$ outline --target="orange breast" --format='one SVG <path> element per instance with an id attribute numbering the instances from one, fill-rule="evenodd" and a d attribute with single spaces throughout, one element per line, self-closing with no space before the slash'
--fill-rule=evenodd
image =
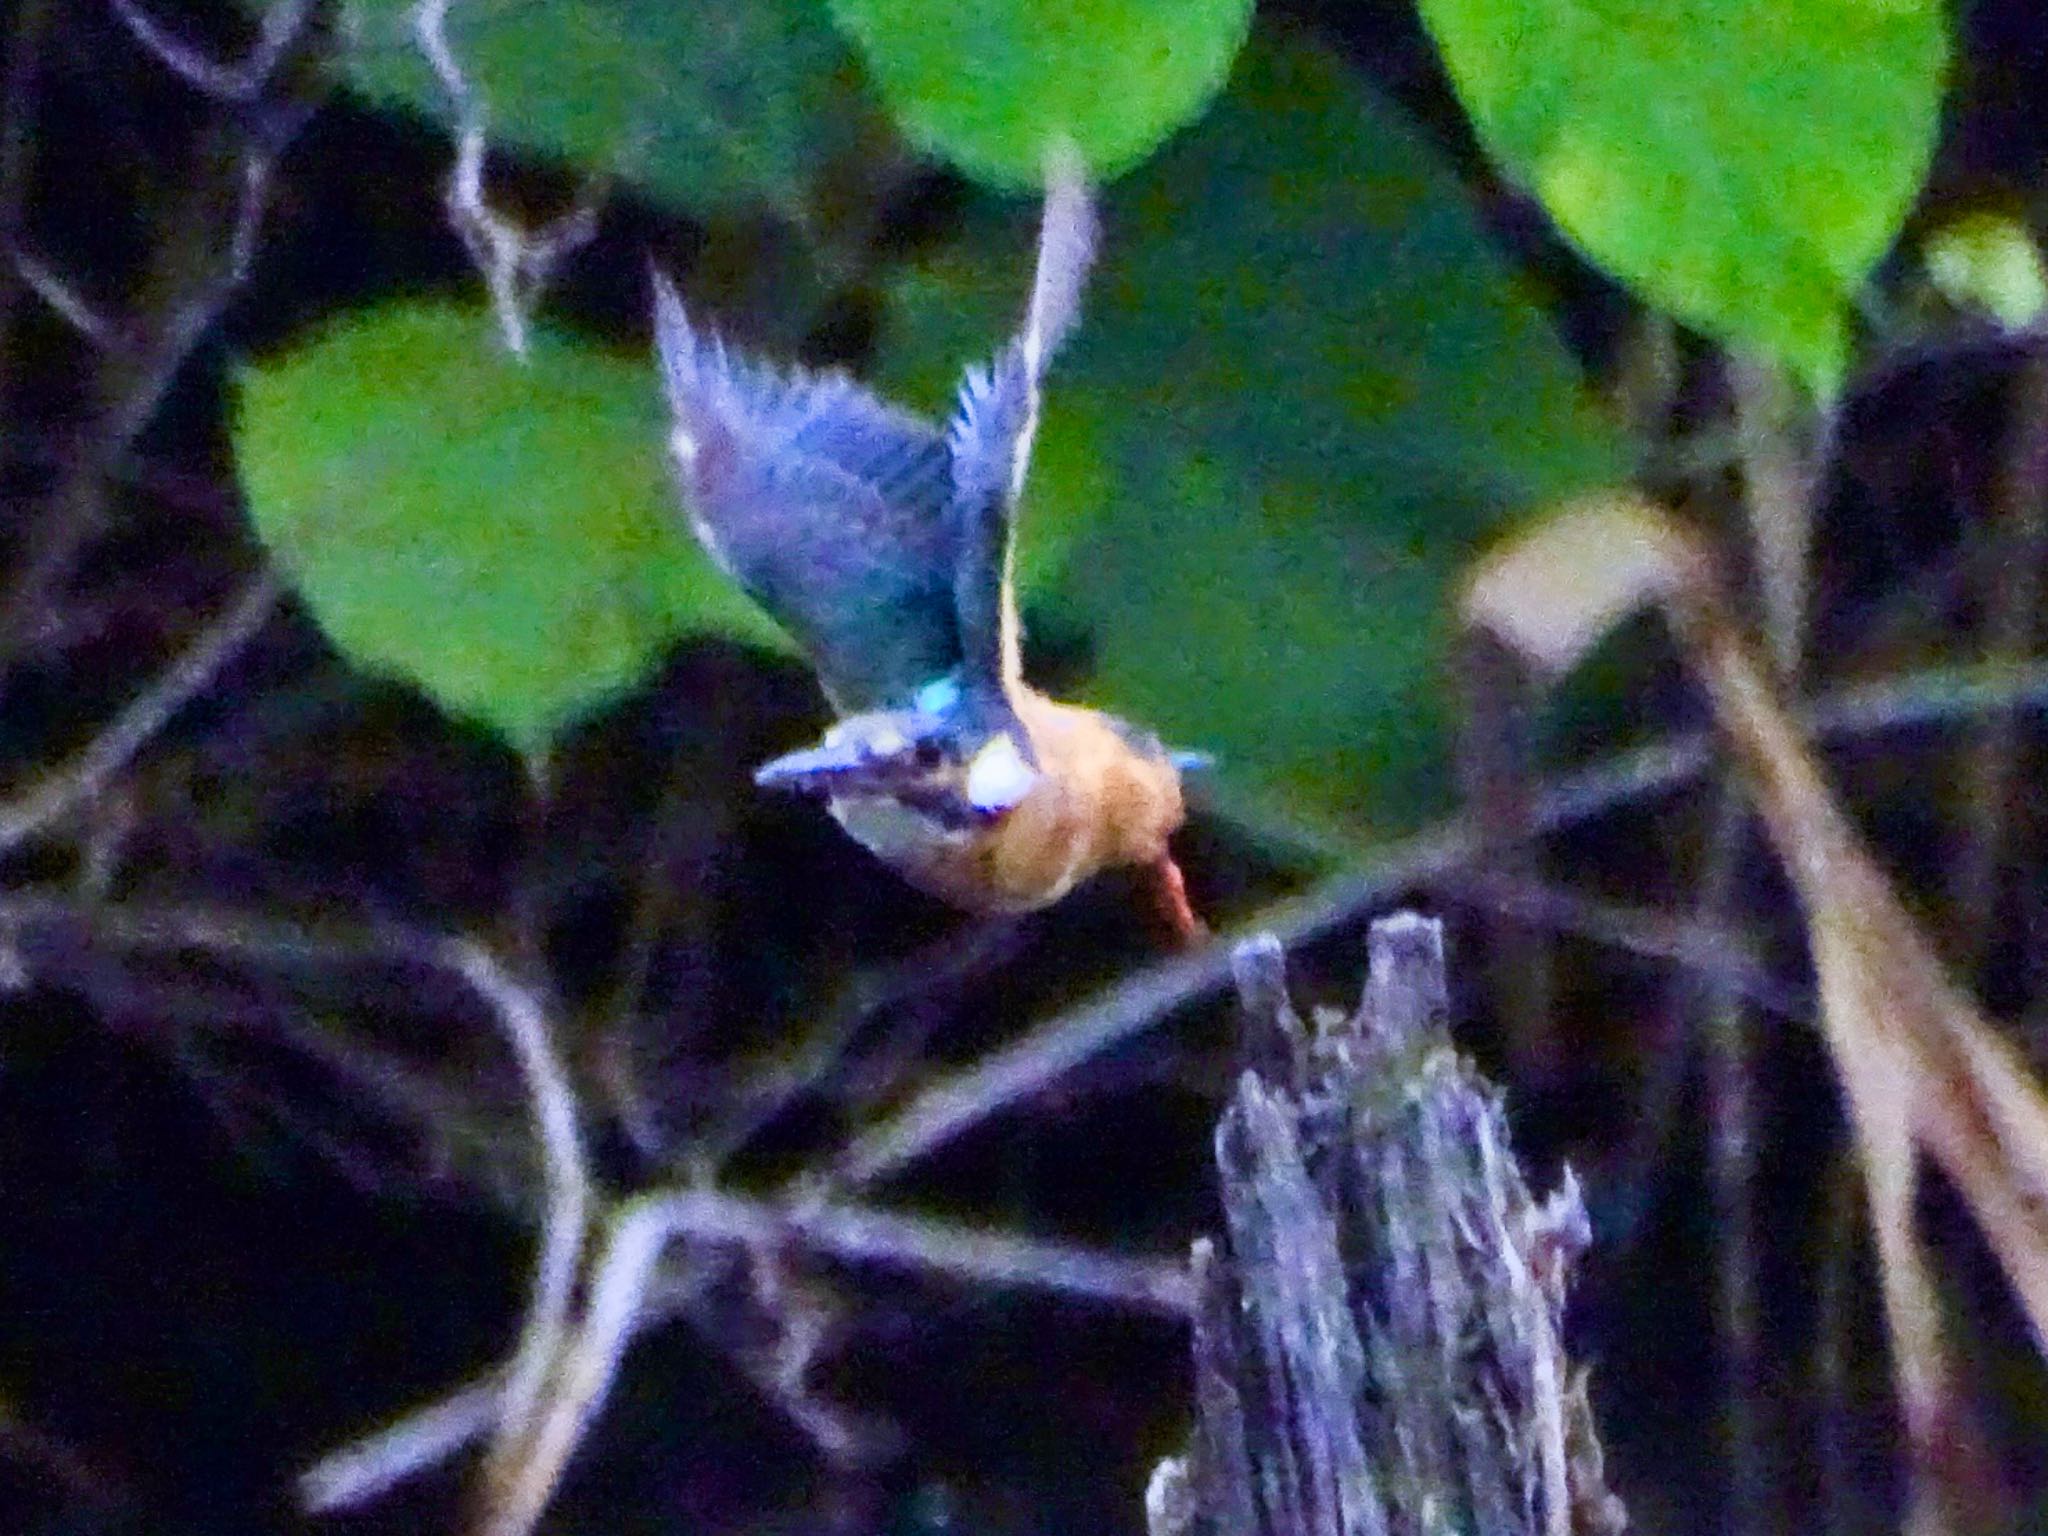
<path id="1" fill-rule="evenodd" d="M 1141 755 L 1096 711 L 1058 703 L 1032 691 L 1016 699 L 1018 711 L 1028 730 L 1043 781 L 1001 821 L 978 839 L 964 873 L 972 891 L 939 893 L 984 910 L 1028 910 L 1047 905 L 1093 874 L 1116 865 L 1150 863 L 1163 855 L 1185 812 L 1178 772 L 1170 764 Z"/>

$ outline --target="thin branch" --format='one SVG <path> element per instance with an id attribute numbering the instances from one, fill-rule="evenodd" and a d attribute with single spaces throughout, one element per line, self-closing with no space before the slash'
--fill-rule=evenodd
<path id="1" fill-rule="evenodd" d="M 1780 680 L 1791 686 L 1799 678 L 1808 622 L 1814 482 L 1817 461 L 1798 445 L 1794 418 L 1798 410 L 1790 381 L 1775 366 L 1738 358 L 1730 364 L 1743 483 L 1743 501 L 1763 601 L 1764 625 Z"/>
<path id="2" fill-rule="evenodd" d="M 1174 1012 L 1230 983 L 1228 944 L 1218 943 L 1129 974 L 1090 1001 L 1049 1021 L 979 1063 L 935 1082 L 894 1115 L 849 1142 L 825 1177 L 834 1191 L 856 1191 L 910 1167 L 974 1126 L 1043 1091 L 1075 1068 L 1161 1025 Z M 2048 709 L 2048 666 L 1941 669 L 1830 694 L 1802 715 L 1807 733 L 1819 739 L 1837 741 L 1965 720 L 1998 711 Z M 1469 866 L 1484 845 L 1481 828 L 1456 820 L 1386 848 L 1369 866 L 1257 914 L 1255 927 L 1274 933 L 1290 950 L 1346 928 L 1395 898 Z M 1714 735 L 1701 731 L 1628 753 L 1558 779 L 1530 799 L 1530 826 L 1535 833 L 1553 834 L 1690 786 L 1719 758 Z"/>
<path id="3" fill-rule="evenodd" d="M 421 0 L 412 14 L 418 45 L 456 111 L 457 148 L 443 200 L 451 223 L 485 282 L 507 349 L 523 360 L 528 355 L 530 316 L 558 264 L 595 237 L 602 183 L 587 182 L 567 211 L 530 233 L 492 207 L 485 188 L 488 114 L 486 104 L 465 75 L 447 38 L 446 22 L 454 0 Z"/>
<path id="4" fill-rule="evenodd" d="M 467 1384 L 449 1396 L 411 1412 L 389 1426 L 325 1455 L 299 1475 L 295 1485 L 301 1507 L 310 1514 L 327 1514 L 364 1504 L 413 1476 L 437 1465 L 489 1431 L 500 1420 L 504 1389 L 503 1373 Z"/>
<path id="5" fill-rule="evenodd" d="M 116 343 L 119 333 L 118 325 L 38 258 L 24 249 L 17 247 L 14 259 L 15 269 L 23 284 L 76 332 L 96 348 L 107 349 Z"/>
<path id="6" fill-rule="evenodd" d="M 1575 935 L 1626 954 L 1662 962 L 1779 1017 L 1796 1021 L 1811 1019 L 1814 1004 L 1809 993 L 1784 983 L 1763 966 L 1739 934 L 1724 924 L 1620 906 L 1565 889 L 1504 874 L 1449 872 L 1430 883 L 1439 896 L 1509 915 L 1557 933 Z"/>
<path id="7" fill-rule="evenodd" d="M 223 667 L 247 645 L 272 615 L 281 592 L 280 580 L 268 568 L 251 581 L 237 599 L 206 625 L 170 665 L 64 766 L 43 775 L 26 795 L 0 806 L 0 856 L 7 855 L 88 800 L 97 797 L 167 725 L 176 713 L 212 683 Z"/>
<path id="8" fill-rule="evenodd" d="M 482 946 L 467 940 L 452 940 L 443 946 L 444 961 L 490 1006 L 526 1084 L 536 1140 L 542 1156 L 543 1208 L 533 1287 L 525 1323 L 507 1375 L 500 1420 L 490 1458 L 500 1468 L 521 1452 L 568 1332 L 575 1284 L 591 1221 L 592 1185 L 580 1137 L 576 1095 L 553 1044 L 547 1013 L 535 991 L 517 981 Z"/>
<path id="9" fill-rule="evenodd" d="M 480 1536 L 524 1536 L 533 1529 L 613 1382 L 641 1314 L 654 1269 L 676 1228 L 663 1200 L 636 1200 L 628 1203 L 611 1223 L 592 1270 L 588 1301 L 578 1328 L 565 1340 L 559 1370 L 528 1434 L 521 1438 L 519 1460 L 504 1464 L 502 1476 L 494 1482 Z"/>
<path id="10" fill-rule="evenodd" d="M 63 585 L 104 520 L 105 483 L 150 422 L 200 337 L 217 321 L 231 293 L 246 280 L 253 258 L 277 158 L 313 109 L 311 64 L 321 36 L 312 19 L 318 6 L 292 4 L 277 13 L 281 25 L 270 31 L 262 89 L 277 91 L 278 99 L 255 114 L 238 107 L 235 121 L 217 126 L 207 144 L 208 154 L 242 139 L 234 157 L 225 235 L 214 228 L 223 189 L 208 165 L 192 181 L 184 205 L 170 223 L 174 233 L 203 243 L 196 252 L 181 238 L 161 240 L 153 248 L 158 267 L 144 287 L 160 286 L 166 294 L 153 327 L 143 328 L 131 347 L 109 349 L 107 403 L 34 525 L 6 594 L 0 596 L 0 672 L 11 666 L 42 622 L 49 595 Z"/>
<path id="11" fill-rule="evenodd" d="M 750 1081 L 729 1115 L 699 1136 L 691 1152 L 708 1168 L 723 1169 L 760 1133 L 808 1094 L 823 1090 L 828 1080 L 842 1077 L 853 1048 L 872 1023 L 914 1002 L 954 992 L 1018 954 L 1025 929 L 1018 923 L 992 920 L 962 926 L 883 969 L 855 978 L 848 996 L 798 1039 L 787 1044 L 771 1073 Z M 854 1097 L 849 1114 L 879 1095 L 897 1076 L 893 1072 L 857 1074 L 867 1081 L 835 1085 L 837 1103 Z M 894 1042 L 892 1056 L 908 1064 L 913 1042 Z"/>
<path id="12" fill-rule="evenodd" d="M 190 949 L 281 968 L 322 967 L 373 962 L 419 965 L 445 971 L 445 934 L 400 924 L 304 923 L 198 904 L 131 901 L 91 906 L 49 891 L 15 890 L 0 893 L 0 931 L 31 944 L 79 940 L 144 952 L 173 952 Z"/>
<path id="13" fill-rule="evenodd" d="M 1096 1253 L 1073 1245 L 986 1233 L 939 1221 L 835 1204 L 790 1208 L 711 1190 L 654 1193 L 625 1204 L 608 1225 L 606 1241 L 591 1266 L 590 1301 L 566 1345 L 532 1441 L 557 1463 L 547 1480 L 549 1488 L 611 1381 L 632 1338 L 691 1306 L 702 1283 L 670 1284 L 671 1270 L 653 1264 L 674 1241 L 738 1246 L 758 1255 L 792 1246 L 847 1264 L 870 1264 L 945 1277 L 961 1284 L 1030 1290 L 1157 1315 L 1185 1317 L 1193 1302 L 1185 1266 L 1176 1258 L 1123 1258 Z M 325 1513 L 361 1504 L 444 1459 L 505 1420 L 506 1372 L 475 1381 L 318 1460 L 297 1479 L 301 1501 L 310 1512 Z M 513 1505 L 526 1510 L 546 1489 L 526 1488 L 495 1508 L 509 1521 Z"/>
<path id="14" fill-rule="evenodd" d="M 1777 1500 L 1764 1436 L 1768 1412 L 1760 1289 L 1763 1280 L 1756 1206 L 1758 1116 L 1755 1029 L 1745 1002 L 1725 978 L 1716 976 L 1703 988 L 1693 987 L 1696 1014 L 1704 1014 L 1704 1096 L 1708 1128 L 1707 1175 L 1714 1214 L 1711 1230 L 1714 1314 L 1721 1370 L 1721 1422 L 1728 1462 L 1722 1526 L 1728 1532 L 1767 1531 L 1782 1527 L 1786 1510 Z M 1739 884 L 1753 839 L 1751 810 L 1737 783 L 1726 777 L 1719 789 L 1707 865 L 1700 881 L 1700 906 L 1710 923 L 1726 923 L 1740 913 Z"/>
<path id="15" fill-rule="evenodd" d="M 238 65 L 223 64 L 164 30 L 136 0 L 108 0 L 114 12 L 144 49 L 199 93 L 220 101 L 240 104 L 254 100 L 269 86 L 287 49 L 295 42 L 319 0 L 283 0 L 266 10 L 260 21 L 258 37 L 247 58 Z"/>

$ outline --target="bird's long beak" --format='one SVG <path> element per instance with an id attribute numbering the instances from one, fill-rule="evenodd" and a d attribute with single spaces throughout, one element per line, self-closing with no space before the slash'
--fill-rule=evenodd
<path id="1" fill-rule="evenodd" d="M 761 765 L 755 772 L 754 783 L 765 789 L 796 792 L 829 793 L 835 786 L 874 776 L 874 760 L 853 742 L 828 743 L 783 755 Z"/>
<path id="2" fill-rule="evenodd" d="M 755 784 L 766 789 L 836 796 L 867 794 L 897 794 L 920 783 L 929 773 L 908 750 L 910 743 L 901 733 L 890 733 L 882 740 L 861 738 L 835 729 L 818 746 L 780 756 L 756 768 Z"/>

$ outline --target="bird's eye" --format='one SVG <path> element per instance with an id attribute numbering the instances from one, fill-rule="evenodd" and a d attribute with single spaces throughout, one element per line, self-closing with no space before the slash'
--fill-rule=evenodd
<path id="1" fill-rule="evenodd" d="M 943 748 L 937 740 L 928 738 L 917 743 L 913 752 L 913 761 L 916 767 L 927 770 L 937 768 L 942 762 L 944 755 Z"/>

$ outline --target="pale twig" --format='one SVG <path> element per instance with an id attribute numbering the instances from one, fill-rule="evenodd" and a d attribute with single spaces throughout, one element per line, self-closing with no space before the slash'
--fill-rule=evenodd
<path id="1" fill-rule="evenodd" d="M 295 1485 L 300 1506 L 311 1515 L 329 1514 L 366 1503 L 411 1477 L 437 1465 L 489 1431 L 500 1418 L 504 1389 L 501 1373 L 469 1384 L 449 1396 L 409 1413 L 387 1427 L 328 1453 L 299 1475 Z"/>
<path id="2" fill-rule="evenodd" d="M 116 343 L 119 327 L 39 259 L 18 246 L 14 257 L 15 268 L 24 285 L 79 334 L 96 347 L 105 348 Z"/>
<path id="3" fill-rule="evenodd" d="M 846 1264 L 879 1266 L 947 1278 L 959 1284 L 1030 1290 L 1155 1315 L 1185 1317 L 1192 1300 L 1184 1265 L 1176 1258 L 1122 1258 L 1064 1244 L 978 1231 L 943 1222 L 833 1203 L 787 1207 L 709 1189 L 647 1194 L 623 1205 L 608 1224 L 607 1239 L 590 1268 L 589 1301 L 566 1345 L 529 1448 L 546 1447 L 547 1488 L 528 1488 L 493 1509 L 509 1520 L 514 1507 L 531 1512 L 536 1496 L 543 1502 L 634 1336 L 692 1305 L 702 1284 L 655 1285 L 655 1262 L 671 1242 L 736 1246 L 756 1255 L 791 1247 Z M 402 1417 L 388 1427 L 322 1457 L 297 1480 L 301 1501 L 314 1513 L 358 1505 L 445 1458 L 505 1419 L 506 1372 L 498 1372 Z"/>
<path id="4" fill-rule="evenodd" d="M 249 583 L 240 596 L 200 631 L 177 658 L 67 763 L 43 775 L 28 793 L 0 807 L 0 856 L 5 856 L 102 791 L 168 723 L 174 715 L 213 682 L 223 667 L 249 643 L 273 612 L 282 588 L 276 574 L 267 568 Z"/>
<path id="5" fill-rule="evenodd" d="M 244 103 L 256 99 L 270 84 L 284 55 L 307 23 L 318 0 L 283 0 L 267 9 L 260 20 L 257 40 L 244 61 L 236 65 L 223 64 L 163 29 L 136 0 L 109 0 L 110 6 L 140 44 L 174 74 L 201 94 L 223 102 Z"/>
<path id="6" fill-rule="evenodd" d="M 33 945 L 74 939 L 144 952 L 172 952 L 189 949 L 252 962 L 285 967 L 341 965 L 368 962 L 409 963 L 445 970 L 442 948 L 448 941 L 443 934 L 398 924 L 300 923 L 251 913 L 187 903 L 126 902 L 89 906 L 47 891 L 15 890 L 0 893 L 0 929 Z"/>
<path id="7" fill-rule="evenodd" d="M 589 1222 L 590 1181 L 581 1147 L 575 1095 L 552 1045 L 545 1009 L 533 990 L 517 981 L 479 943 L 395 927 L 370 928 L 337 936 L 298 925 L 194 908 L 81 907 L 49 898 L 14 894 L 0 896 L 0 936 L 19 943 L 25 937 L 53 938 L 72 925 L 101 940 L 152 949 L 194 948 L 272 963 L 298 964 L 377 959 L 423 964 L 458 977 L 487 1006 L 521 1071 L 541 1157 L 542 1193 L 541 1236 L 531 1303 L 507 1379 L 498 1447 L 511 1447 L 526 1428 L 566 1332 L 574 1285 Z"/>
<path id="8" fill-rule="evenodd" d="M 616 1213 L 592 1267 L 587 1301 L 577 1328 L 566 1339 L 546 1400 L 538 1405 L 530 1430 L 519 1438 L 519 1459 L 502 1464 L 501 1475 L 491 1481 L 488 1507 L 479 1527 L 480 1536 L 525 1536 L 535 1525 L 614 1379 L 638 1320 L 655 1266 L 676 1228 L 662 1200 L 641 1199 L 629 1202 Z M 508 1406 L 500 1423 L 514 1422 Z"/>
<path id="9" fill-rule="evenodd" d="M 1503 913 L 1555 933 L 1575 935 L 1607 948 L 1673 966 L 1689 979 L 1723 989 L 1788 1021 L 1812 1017 L 1812 996 L 1772 976 L 1738 934 L 1724 924 L 1606 902 L 1572 890 L 1504 874 L 1451 872 L 1431 881 L 1431 890 L 1441 897 Z"/>
<path id="10" fill-rule="evenodd" d="M 733 1242 L 770 1254 L 790 1243 L 843 1257 L 906 1263 L 1006 1287 L 1027 1283 L 1185 1316 L 1192 1300 L 1179 1262 L 1117 1259 L 846 1207 L 788 1211 L 709 1191 L 678 1191 L 639 1196 L 619 1208 L 590 1276 L 588 1299 L 580 1326 L 565 1346 L 558 1375 L 511 1483 L 492 1507 L 488 1536 L 524 1536 L 533 1526 L 608 1390 L 642 1314 L 649 1285 L 663 1251 L 674 1240 Z M 786 1401 L 801 1398 L 800 1384 L 778 1378 L 772 1384 Z M 800 1345 L 790 1357 L 808 1360 Z"/>
<path id="11" fill-rule="evenodd" d="M 1774 365 L 1737 358 L 1730 365 L 1743 484 L 1743 506 L 1748 522 L 1771 653 L 1781 681 L 1792 686 L 1800 675 L 1808 620 L 1814 479 L 1818 461 L 1799 445 L 1798 409 L 1792 384 Z"/>
<path id="12" fill-rule="evenodd" d="M 313 107 L 305 68 L 318 44 L 310 5 L 302 12 L 295 4 L 282 13 L 296 24 L 264 35 L 277 38 L 262 88 L 280 90 L 280 101 L 256 113 L 238 104 L 232 120 L 213 130 L 213 148 L 244 139 L 234 158 L 231 190 L 218 184 L 209 165 L 189 185 L 186 205 L 170 225 L 177 238 L 158 241 L 152 252 L 157 268 L 145 286 L 165 293 L 154 326 L 119 328 L 134 340 L 107 349 L 107 401 L 92 431 L 67 460 L 67 473 L 35 521 L 0 605 L 0 673 L 13 664 L 42 621 L 49 596 L 66 580 L 105 518 L 104 483 L 154 416 L 192 349 L 215 322 L 252 264 L 276 159 Z M 217 200 L 227 190 L 233 201 L 224 238 L 216 235 Z M 201 241 L 203 249 L 191 250 L 188 239 Z"/>
<path id="13" fill-rule="evenodd" d="M 546 1011 L 534 990 L 518 981 L 482 946 L 467 940 L 450 940 L 441 946 L 442 961 L 490 1006 L 525 1081 L 536 1142 L 540 1152 L 543 1197 L 539 1247 L 529 1308 L 507 1376 L 500 1420 L 490 1456 L 493 1468 L 502 1468 L 520 1455 L 568 1332 L 574 1290 L 591 1220 L 592 1186 L 581 1141 L 576 1095 L 554 1046 Z"/>
<path id="14" fill-rule="evenodd" d="M 420 0 L 413 12 L 414 33 L 421 51 L 450 100 L 456 115 L 456 153 L 443 198 L 450 222 L 486 284 L 507 350 L 523 360 L 529 352 L 529 318 L 557 265 L 596 236 L 600 182 L 587 182 L 568 211 L 530 232 L 500 214 L 490 203 L 484 185 L 487 153 L 488 109 L 456 59 L 445 28 L 453 0 Z"/>
<path id="15" fill-rule="evenodd" d="M 1017 923 L 992 920 L 966 925 L 885 968 L 856 978 L 849 989 L 852 994 L 831 1010 L 800 1039 L 786 1044 L 772 1073 L 752 1081 L 730 1115 L 697 1140 L 691 1151 L 707 1168 L 722 1169 L 762 1131 L 807 1094 L 821 1090 L 846 1060 L 862 1034 L 878 1019 L 915 1002 L 959 987 L 1018 954 L 1023 929 Z M 872 1091 L 859 1094 L 861 1101 L 873 1097 Z"/>
<path id="16" fill-rule="evenodd" d="M 1755 1214 L 1757 1111 L 1752 1017 L 1741 999 L 1722 978 L 1712 978 L 1704 996 L 1708 1180 L 1715 1213 L 1713 1227 L 1715 1320 L 1723 1371 L 1723 1425 L 1729 1453 L 1725 1530 L 1767 1531 L 1784 1526 L 1788 1513 L 1776 1495 L 1768 1453 L 1758 1247 Z M 1820 460 L 1815 456 L 1811 415 L 1781 368 L 1739 357 L 1730 366 L 1742 487 L 1769 651 L 1779 685 L 1795 696 L 1802 678 L 1810 619 L 1815 489 Z M 1750 811 L 1738 785 L 1727 781 L 1720 790 L 1714 842 L 1699 898 L 1711 922 L 1733 917 L 1744 851 L 1750 844 Z"/>
<path id="17" fill-rule="evenodd" d="M 1195 953 L 1176 956 L 1132 974 L 965 1070 L 939 1079 L 889 1118 L 857 1137 L 843 1150 L 825 1177 L 834 1190 L 853 1190 L 890 1177 L 1006 1109 L 1046 1089 L 1070 1071 L 1161 1024 L 1175 1011 L 1229 984 L 1228 944 L 1219 942 Z M 1840 691 L 1818 702 L 1802 716 L 1809 736 L 1836 741 L 1968 719 L 1999 710 L 2048 708 L 2048 666 L 1943 669 Z M 1385 848 L 1368 866 L 1258 913 L 1253 923 L 1292 949 L 1355 924 L 1375 909 L 1450 872 L 1468 868 L 1483 846 L 1483 833 L 1466 821 L 1456 820 Z M 1688 787 L 1718 759 L 1715 736 L 1701 731 L 1619 756 L 1554 781 L 1530 796 L 1529 825 L 1533 833 L 1550 834 Z"/>

